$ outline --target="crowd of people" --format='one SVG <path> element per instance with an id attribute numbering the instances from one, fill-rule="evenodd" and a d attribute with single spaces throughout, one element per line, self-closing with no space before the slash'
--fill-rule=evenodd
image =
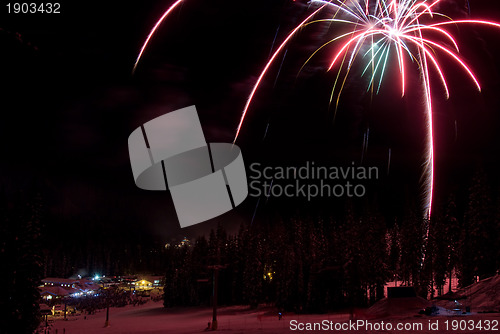
<path id="1" fill-rule="evenodd" d="M 96 294 L 92 295 L 67 298 L 66 301 L 66 305 L 72 308 L 77 312 L 82 313 L 87 315 L 94 314 L 97 310 L 104 309 L 108 307 L 123 307 L 127 305 L 131 305 L 136 306 L 145 304 L 149 300 L 155 301 L 162 300 L 163 296 L 159 292 L 147 295 L 138 293 L 134 290 L 125 290 L 113 287 L 100 290 Z"/>

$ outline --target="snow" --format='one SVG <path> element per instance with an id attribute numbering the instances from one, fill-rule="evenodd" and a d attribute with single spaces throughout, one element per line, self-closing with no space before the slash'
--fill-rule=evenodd
<path id="1" fill-rule="evenodd" d="M 110 327 L 104 329 L 106 310 L 102 310 L 93 315 L 87 315 L 85 320 L 83 315 L 69 316 L 67 322 L 59 318 L 52 323 L 52 334 L 57 329 L 59 333 L 63 333 L 63 328 L 67 334 L 100 333 L 146 333 L 150 334 L 161 333 L 173 333 L 182 334 L 203 332 L 212 318 L 212 308 L 190 308 L 168 309 L 163 308 L 162 302 L 149 302 L 141 306 L 135 307 L 130 305 L 122 308 L 110 308 Z M 268 308 L 255 310 L 250 310 L 245 306 L 235 306 L 231 307 L 223 307 L 218 310 L 218 331 L 225 333 L 280 333 L 289 332 L 289 322 L 292 318 L 301 321 L 321 321 L 325 319 L 333 321 L 345 321 L 349 319 L 349 314 L 311 315 L 289 315 L 285 314 L 282 320 L 278 320 L 277 313 Z"/>
<path id="2" fill-rule="evenodd" d="M 41 295 L 48 294 L 52 295 L 53 296 L 66 296 L 74 293 L 80 291 L 72 288 L 65 288 L 58 286 L 44 286 L 41 288 L 39 288 L 40 292 Z"/>
<path id="3" fill-rule="evenodd" d="M 130 305 L 125 307 L 110 309 L 110 327 L 104 328 L 106 311 L 102 310 L 84 319 L 84 315 L 68 316 L 69 320 L 65 321 L 60 318 L 52 323 L 52 334 L 57 329 L 59 334 L 100 333 L 114 334 L 119 333 L 150 334 L 171 333 L 182 334 L 203 333 L 212 317 L 212 308 L 184 308 L 164 309 L 161 302 L 149 302 L 143 305 L 135 307 Z M 244 306 L 235 306 L 231 307 L 223 307 L 218 310 L 218 332 L 232 334 L 255 333 L 270 334 L 293 333 L 324 333 L 329 331 L 291 331 L 289 322 L 293 320 L 299 323 L 319 323 L 325 320 L 340 323 L 348 322 L 350 317 L 348 313 L 319 314 L 311 315 L 284 314 L 282 320 L 278 319 L 277 314 L 274 308 L 260 308 L 256 310 L 251 310 Z M 411 309 L 396 315 L 379 319 L 368 317 L 361 312 L 355 312 L 355 320 L 364 319 L 373 322 L 378 322 L 382 321 L 396 325 L 401 322 L 410 324 L 421 323 L 425 325 L 423 330 L 418 333 L 437 333 L 426 329 L 428 322 L 440 319 L 442 325 L 444 320 L 458 319 L 475 320 L 493 319 L 500 320 L 500 315 L 496 314 L 481 315 L 477 314 L 468 316 L 457 317 L 445 316 L 432 317 L 416 315 Z M 414 331 L 379 331 L 376 333 L 414 333 Z M 348 333 L 368 333 L 362 329 L 354 331 L 344 331 Z M 450 331 L 448 333 L 471 333 L 471 331 Z"/>
<path id="4" fill-rule="evenodd" d="M 409 298 L 385 298 L 377 302 L 371 307 L 370 307 L 366 313 L 367 316 L 377 318 L 396 315 L 405 314 L 413 315 L 418 314 L 419 311 L 431 305 L 429 301 L 420 297 L 413 297 Z"/>
<path id="5" fill-rule="evenodd" d="M 464 306 L 470 306 L 472 312 L 496 312 L 500 311 L 500 275 L 495 275 L 497 276 L 490 277 L 472 285 L 456 291 L 457 301 Z M 453 308 L 455 303 L 452 299 L 449 301 L 443 301 L 437 302 L 438 305 L 447 308 Z"/>

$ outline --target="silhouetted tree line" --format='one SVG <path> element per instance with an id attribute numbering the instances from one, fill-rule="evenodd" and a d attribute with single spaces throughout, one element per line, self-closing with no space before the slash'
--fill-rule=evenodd
<path id="1" fill-rule="evenodd" d="M 97 274 L 110 276 L 143 274 L 147 273 L 154 274 L 163 272 L 164 256 L 163 244 L 151 242 L 147 240 L 136 241 L 132 237 L 124 238 L 112 233 L 103 235 L 93 230 L 76 232 L 75 237 L 59 238 L 54 238 L 48 242 L 43 253 L 43 277 L 74 277 L 78 274 L 83 277 Z"/>
<path id="2" fill-rule="evenodd" d="M 219 274 L 219 292 L 218 299 L 220 304 L 248 304 L 254 307 L 261 303 L 273 304 L 287 310 L 306 311 L 319 311 L 351 305 L 366 305 L 383 296 L 383 287 L 388 278 L 386 260 L 387 256 L 385 226 L 383 219 L 378 217 L 368 219 L 366 227 L 360 218 L 355 218 L 351 212 L 346 220 L 341 223 L 321 220 L 301 219 L 281 220 L 271 225 L 257 224 L 250 226 L 242 226 L 237 235 L 228 236 L 221 224 L 208 238 L 200 237 L 190 246 L 172 247 L 167 250 L 166 283 L 164 297 L 165 306 L 210 304 L 212 292 L 213 265 L 222 265 Z"/>
<path id="3" fill-rule="evenodd" d="M 414 287 L 422 297 L 433 297 L 442 294 L 447 277 L 458 276 L 460 286 L 470 285 L 478 277 L 483 279 L 496 274 L 500 266 L 500 250 L 496 246 L 500 241 L 500 206 L 491 199 L 496 197 L 489 188 L 484 172 L 477 171 L 465 196 L 462 210 L 457 209 L 457 200 L 454 194 L 435 206 L 432 221 L 426 220 L 418 209 L 408 210 L 406 214 L 389 222 L 375 209 L 356 210 L 353 205 L 347 205 L 346 213 L 341 218 L 302 216 L 283 218 L 241 227 L 237 235 L 227 235 L 222 224 L 207 237 L 199 237 L 191 246 L 171 247 L 166 252 L 166 280 L 164 303 L 166 307 L 184 305 L 207 305 L 211 303 L 213 265 L 222 265 L 219 274 L 219 304 L 247 304 L 255 307 L 260 303 L 269 303 L 286 310 L 321 312 L 332 309 L 354 306 L 366 306 L 383 297 L 386 282 L 397 280 Z"/>

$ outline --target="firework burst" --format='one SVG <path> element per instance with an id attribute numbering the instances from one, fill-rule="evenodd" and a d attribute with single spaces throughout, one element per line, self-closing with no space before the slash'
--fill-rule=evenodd
<path id="1" fill-rule="evenodd" d="M 303 28 L 312 24 L 334 24 L 347 26 L 349 30 L 345 33 L 334 35 L 315 51 L 309 58 L 304 65 L 321 50 L 328 47 L 335 49 L 327 71 L 336 70 L 337 74 L 333 87 L 330 102 L 336 97 L 337 106 L 345 83 L 354 64 L 361 61 L 364 66 L 363 76 L 369 75 L 367 91 L 377 94 L 384 80 L 384 75 L 390 66 L 396 67 L 400 75 L 400 84 L 401 96 L 405 96 L 407 88 L 408 66 L 416 66 L 421 76 L 422 91 L 425 99 L 425 112 L 427 120 L 427 151 L 424 169 L 425 187 L 425 217 L 431 218 L 434 187 L 434 149 L 433 104 L 431 89 L 431 77 L 436 75 L 441 84 L 445 99 L 450 95 L 447 80 L 440 61 L 446 58 L 460 67 L 479 91 L 481 87 L 474 73 L 460 56 L 459 46 L 451 31 L 460 25 L 471 24 L 500 28 L 500 23 L 481 20 L 455 20 L 435 10 L 443 0 L 329 0 L 313 0 L 309 3 L 316 8 L 291 31 L 272 54 L 260 74 L 249 95 L 237 128 L 234 142 L 238 138 L 246 116 L 258 89 L 272 65 L 297 33 Z M 184 0 L 177 0 L 167 9 L 153 27 L 143 44 L 134 65 L 135 70 L 153 36 L 159 27 Z M 330 15 L 325 18 L 313 19 L 322 14 Z M 396 56 L 389 57 L 392 52 Z"/>
<path id="2" fill-rule="evenodd" d="M 408 66 L 416 66 L 421 74 L 422 90 L 425 100 L 425 110 L 427 122 L 427 151 L 424 169 L 425 187 L 425 217 L 430 218 L 432 211 L 434 184 L 434 149 L 433 104 L 431 89 L 431 77 L 435 75 L 440 80 L 445 99 L 450 96 L 447 80 L 440 61 L 446 58 L 456 64 L 470 79 L 479 92 L 481 87 L 474 73 L 461 57 L 457 41 L 447 27 L 455 28 L 457 25 L 470 24 L 482 25 L 500 28 L 500 23 L 480 20 L 454 20 L 435 10 L 441 0 L 430 1 L 422 0 L 336 0 L 328 1 L 314 0 L 310 5 L 320 5 L 309 16 L 291 31 L 266 64 L 251 92 L 245 106 L 236 132 L 235 141 L 238 137 L 248 111 L 256 92 L 268 71 L 278 56 L 300 29 L 311 24 L 338 24 L 350 27 L 346 33 L 338 34 L 329 39 L 310 56 L 306 63 L 321 50 L 332 46 L 335 50 L 328 67 L 328 71 L 337 70 L 337 75 L 332 91 L 330 102 L 336 97 L 336 107 L 345 83 L 355 63 L 360 62 L 365 65 L 362 75 L 369 75 L 367 91 L 378 93 L 383 82 L 385 74 L 390 66 L 396 66 L 400 76 L 400 89 L 402 98 L 407 89 Z M 329 13 L 331 17 L 312 20 L 320 14 Z M 396 57 L 389 57 L 392 52 Z"/>

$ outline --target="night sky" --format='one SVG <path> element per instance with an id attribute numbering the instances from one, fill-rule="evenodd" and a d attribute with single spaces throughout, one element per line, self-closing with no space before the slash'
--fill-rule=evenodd
<path id="1" fill-rule="evenodd" d="M 230 230 L 249 222 L 256 204 L 256 198 L 249 198 L 235 211 L 183 231 L 179 227 L 170 196 L 167 192 L 148 192 L 136 188 L 129 164 L 127 142 L 129 134 L 140 125 L 162 114 L 193 104 L 197 107 L 207 142 L 231 142 L 248 94 L 269 54 L 275 35 L 278 41 L 310 11 L 303 2 L 287 0 L 236 2 L 187 0 L 158 31 L 134 75 L 130 72 L 142 42 L 157 19 L 172 2 L 147 0 L 131 2 L 62 1 L 60 14 L 8 14 L 4 5 L 0 9 L 0 66 L 1 94 L 0 151 L 1 186 L 8 197 L 35 187 L 41 193 L 47 210 L 46 229 L 64 239 L 81 230 L 122 235 L 131 242 L 166 241 L 203 232 L 221 222 Z M 320 56 L 297 78 L 298 68 L 321 41 L 321 30 L 313 27 L 298 36 L 288 51 L 279 76 L 275 67 L 260 90 L 238 141 L 247 166 L 254 161 L 279 165 L 300 165 L 308 161 L 320 161 L 328 165 L 343 165 L 360 162 L 363 134 L 370 127 L 370 144 L 364 161 L 365 165 L 380 167 L 383 175 L 374 189 L 381 189 L 382 202 L 387 214 L 398 208 L 405 197 L 417 198 L 425 138 L 424 117 L 420 110 L 418 77 L 409 78 L 415 88 L 403 101 L 390 83 L 372 100 L 365 94 L 362 80 L 349 80 L 334 122 L 334 110 L 327 105 L 334 74 L 325 72 L 325 56 Z M 483 94 L 475 93 L 473 87 L 455 66 L 444 66 L 450 82 L 451 100 L 436 99 L 436 198 L 443 200 L 452 191 L 462 191 L 467 188 L 471 172 L 479 166 L 485 169 L 494 191 L 498 192 L 500 97 L 500 30 L 462 27 L 457 34 L 463 57 L 468 60 L 483 85 Z M 470 0 L 472 17 L 500 20 L 499 1 Z M 455 17 L 465 17 L 465 1 L 447 1 L 442 10 Z M 392 151 L 391 174 L 385 175 L 389 147 Z M 455 119 L 459 130 L 455 138 Z M 290 203 L 285 202 L 279 205 L 286 208 Z"/>

